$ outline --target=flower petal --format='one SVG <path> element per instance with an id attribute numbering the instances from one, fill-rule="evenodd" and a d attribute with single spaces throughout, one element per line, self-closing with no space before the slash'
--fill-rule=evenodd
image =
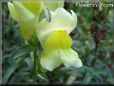
<path id="1" fill-rule="evenodd" d="M 60 66 L 62 62 L 60 58 L 60 54 L 59 50 L 54 50 L 56 51 L 49 52 L 45 52 L 41 55 L 40 60 L 41 66 L 45 69 L 50 70 L 48 71 L 52 71 L 56 68 Z"/>
<path id="2" fill-rule="evenodd" d="M 48 2 L 50 1 L 45 1 L 43 2 L 45 7 L 45 8 L 49 8 L 50 10 L 55 11 L 57 8 L 65 6 L 64 5 L 64 0 L 59 0 L 61 1 L 54 0 L 56 1 L 52 1 Z"/>
<path id="3" fill-rule="evenodd" d="M 21 0 L 21 3 L 29 10 L 36 15 L 39 15 L 41 12 L 43 7 L 43 3 L 39 0 L 28 0 L 30 1 Z"/>
<path id="4" fill-rule="evenodd" d="M 38 17 L 34 17 L 36 16 L 26 8 L 23 6 L 23 4 L 18 1 L 14 1 L 14 5 L 17 12 L 19 16 L 19 20 L 20 28 L 21 33 L 25 40 L 29 40 L 31 38 L 35 31 L 37 23 Z"/>
<path id="5" fill-rule="evenodd" d="M 74 29 L 75 29 L 75 28 L 77 24 L 77 18 L 76 14 L 72 11 L 70 12 L 73 14 L 71 14 L 68 12 L 63 8 L 59 8 L 54 12 L 56 13 L 52 13 L 52 21 L 51 19 L 52 24 L 55 24 L 50 27 L 53 27 L 58 26 L 56 28 L 64 29 L 65 30 L 69 33 Z"/>
<path id="6" fill-rule="evenodd" d="M 77 18 L 73 11 L 72 10 L 72 15 L 69 13 L 63 8 L 59 8 L 54 12 L 50 12 L 51 14 L 51 22 L 47 22 L 46 18 L 45 20 L 44 18 L 39 24 L 37 28 L 37 34 L 42 45 L 43 43 L 46 39 L 47 39 L 48 35 L 54 31 L 59 30 L 66 30 L 68 34 L 69 33 L 74 29 L 75 29 L 75 28 L 77 24 Z"/>
<path id="7" fill-rule="evenodd" d="M 18 15 L 13 4 L 10 2 L 8 2 L 8 8 L 12 18 L 17 21 L 18 21 Z"/>
<path id="8" fill-rule="evenodd" d="M 78 56 L 77 51 L 76 53 L 73 49 L 69 48 L 71 49 L 67 49 L 61 50 L 60 54 L 61 52 L 61 60 L 62 60 L 64 65 L 67 67 L 73 66 L 76 67 L 81 67 L 82 65 L 82 63 Z"/>
<path id="9" fill-rule="evenodd" d="M 19 21 L 25 21 L 23 22 L 28 21 L 34 18 L 35 16 L 35 15 L 22 5 L 23 4 L 18 1 L 14 1 L 14 6 L 17 12 L 19 17 Z"/>
<path id="10" fill-rule="evenodd" d="M 20 30 L 22 35 L 24 39 L 28 41 L 28 40 L 32 38 L 32 37 L 35 33 L 36 26 L 37 20 L 38 19 L 32 19 L 26 22 L 22 22 L 24 21 L 19 22 L 20 26 Z"/>
<path id="11" fill-rule="evenodd" d="M 71 47 L 72 43 L 72 39 L 71 38 L 66 31 L 62 30 L 57 30 L 59 31 L 54 31 L 54 32 L 50 34 L 52 35 L 49 35 L 45 42 L 44 46 L 44 50 L 47 51 L 49 51 L 57 49 L 66 49 Z"/>

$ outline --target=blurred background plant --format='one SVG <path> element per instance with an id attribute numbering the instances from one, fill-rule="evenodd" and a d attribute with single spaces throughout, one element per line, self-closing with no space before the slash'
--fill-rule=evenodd
<path id="1" fill-rule="evenodd" d="M 114 8 L 109 7 L 105 8 L 98 8 L 88 7 L 82 8 L 75 5 L 77 4 L 70 2 L 65 2 L 65 4 L 64 8 L 70 12 L 70 10 L 72 10 L 77 14 L 78 18 L 78 22 L 77 26 L 74 31 L 70 34 L 73 39 L 74 42 L 72 48 L 76 51 L 77 51 L 83 63 L 83 67 L 79 68 L 75 68 L 71 67 L 70 68 L 66 68 L 62 66 L 58 68 L 52 72 L 42 73 L 44 74 L 40 73 L 37 75 L 37 83 L 40 84 L 68 84 L 66 85 L 75 84 L 114 84 Z M 9 14 L 8 8 L 6 2 L 3 2 L 2 5 L 2 33 L 3 45 L 2 43 L 3 56 L 2 56 L 3 84 L 7 84 L 28 83 L 32 83 L 32 78 L 31 80 L 33 65 L 32 60 L 33 53 L 29 53 L 33 50 L 33 46 L 29 46 L 25 45 L 24 41 L 20 33 L 19 29 L 19 25 L 13 20 Z M 39 51 L 41 50 L 40 43 L 39 45 Z"/>

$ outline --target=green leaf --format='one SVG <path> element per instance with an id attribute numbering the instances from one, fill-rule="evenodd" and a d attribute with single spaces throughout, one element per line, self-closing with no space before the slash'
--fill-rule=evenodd
<path id="1" fill-rule="evenodd" d="M 16 59 L 22 56 L 29 54 L 33 49 L 32 47 L 28 46 L 24 45 L 26 46 L 24 46 L 20 48 L 14 52 L 13 58 Z"/>
<path id="2" fill-rule="evenodd" d="M 33 62 L 31 58 L 25 58 L 24 60 L 30 69 L 31 68 L 33 67 Z"/>
<path id="3" fill-rule="evenodd" d="M 48 79 L 43 76 L 44 75 L 38 74 L 38 76 L 37 74 L 38 78 L 42 79 L 43 81 L 47 81 L 48 83 Z"/>
<path id="4" fill-rule="evenodd" d="M 75 75 L 70 75 L 68 78 L 67 83 L 66 81 L 66 85 L 70 85 L 75 81 L 76 77 Z"/>
<path id="5" fill-rule="evenodd" d="M 12 65 L 11 68 L 10 66 L 3 76 L 3 80 L 2 80 L 4 85 L 6 83 L 7 83 L 8 80 L 14 72 L 19 66 L 18 64 L 14 64 L 16 65 Z"/>

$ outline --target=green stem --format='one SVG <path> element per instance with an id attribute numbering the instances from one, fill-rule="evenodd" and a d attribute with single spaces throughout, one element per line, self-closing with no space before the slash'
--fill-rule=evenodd
<path id="1" fill-rule="evenodd" d="M 37 70 L 38 72 L 37 65 L 37 38 L 35 36 L 34 41 L 34 65 L 33 69 L 34 67 L 33 72 L 33 83 L 36 83 L 37 77 Z"/>
<path id="2" fill-rule="evenodd" d="M 33 79 L 33 83 L 35 83 L 37 78 L 37 55 L 36 54 L 37 52 L 35 48 L 34 53 L 34 68 L 33 72 L 34 70 Z"/>

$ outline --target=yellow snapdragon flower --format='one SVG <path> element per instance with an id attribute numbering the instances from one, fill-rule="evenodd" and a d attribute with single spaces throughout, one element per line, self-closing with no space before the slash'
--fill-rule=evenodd
<path id="1" fill-rule="evenodd" d="M 70 36 L 69 35 L 70 32 L 74 29 L 75 29 L 75 28 L 77 24 L 77 17 L 73 11 L 71 11 L 72 15 L 63 8 L 59 8 L 55 10 L 55 12 L 50 11 L 51 15 L 51 22 L 49 22 L 45 19 L 42 20 L 39 24 L 37 28 L 37 35 L 39 39 L 39 40 L 41 43 L 44 50 L 41 55 L 40 58 L 40 62 L 42 67 L 47 70 L 52 71 L 56 68 L 60 66 L 63 63 L 66 67 L 70 67 L 72 66 L 77 67 L 81 67 L 82 65 L 82 63 L 78 56 L 77 52 L 74 51 L 71 47 L 73 42 Z"/>

